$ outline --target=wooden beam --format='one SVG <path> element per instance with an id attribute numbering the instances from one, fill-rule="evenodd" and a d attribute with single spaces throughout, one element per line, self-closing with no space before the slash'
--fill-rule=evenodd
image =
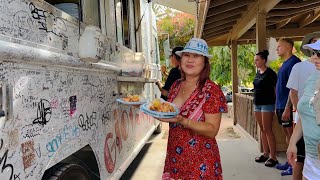
<path id="1" fill-rule="evenodd" d="M 287 3 L 280 3 L 273 8 L 275 10 L 286 10 L 292 8 L 298 8 L 305 7 L 305 6 L 317 4 L 320 1 L 318 0 L 310 0 L 306 1 L 302 1 L 291 3 L 293 2 Z"/>
<path id="2" fill-rule="evenodd" d="M 292 16 L 286 17 L 272 17 L 267 19 L 267 26 L 270 26 L 275 25 L 282 21 L 286 21 L 286 20 L 299 18 L 300 20 L 299 16 L 302 16 L 306 14 L 310 14 L 312 12 L 305 12 L 307 13 L 300 14 L 296 14 Z M 297 24 L 297 28 L 299 26 L 298 22 Z"/>
<path id="3" fill-rule="evenodd" d="M 47 2 L 54 5 L 55 4 L 61 3 L 61 0 L 46 0 Z M 63 3 L 75 3 L 79 4 L 79 0 L 64 0 Z"/>
<path id="4" fill-rule="evenodd" d="M 225 4 L 215 8 L 214 9 L 213 7 L 214 11 L 208 11 L 207 17 L 208 15 L 208 17 L 220 14 L 224 12 L 236 9 L 240 7 L 247 6 L 245 5 L 252 4 L 252 0 L 242 0 L 240 1 L 234 1 L 230 3 Z"/>
<path id="5" fill-rule="evenodd" d="M 237 24 L 233 29 L 230 36 L 230 40 L 234 40 L 238 39 L 248 30 L 255 24 L 256 20 L 256 14 L 263 13 L 267 14 L 272 8 L 278 4 L 281 0 L 257 0 L 244 16 Z"/>
<path id="6" fill-rule="evenodd" d="M 223 20 L 208 24 L 205 24 L 204 29 L 203 27 L 204 31 L 210 29 L 216 28 L 217 27 L 227 25 L 231 25 L 229 24 L 234 25 L 237 21 L 237 19 L 229 19 L 229 21 L 225 21 Z"/>
<path id="7" fill-rule="evenodd" d="M 207 42 L 209 47 L 210 46 L 227 46 L 228 44 L 227 40 L 216 40 L 216 38 L 213 39 L 209 38 L 204 40 L 208 41 Z M 238 42 L 237 40 L 237 44 L 239 45 L 248 44 L 256 44 L 256 40 L 242 40 L 240 38 Z M 294 38 L 290 38 L 294 41 L 302 41 L 303 37 L 292 37 Z M 277 39 L 279 39 L 278 37 Z"/>
<path id="8" fill-rule="evenodd" d="M 276 29 L 279 29 L 283 27 L 288 24 L 291 20 L 291 18 L 284 20 L 276 24 Z"/>
<path id="9" fill-rule="evenodd" d="M 296 38 L 303 37 L 308 34 L 316 31 L 320 31 L 320 28 L 318 27 L 303 27 L 305 28 L 301 28 L 283 29 L 277 29 L 267 30 L 266 33 L 266 37 L 271 37 L 278 38 L 285 37 Z M 251 32 L 246 32 L 240 39 L 239 37 L 239 41 L 242 40 L 251 40 L 255 38 L 255 31 L 249 31 Z"/>
<path id="10" fill-rule="evenodd" d="M 320 4 L 319 0 L 318 3 L 309 5 L 303 7 L 291 9 L 281 10 L 273 10 L 268 13 L 268 17 L 279 16 L 289 16 L 294 15 L 298 13 L 300 14 L 304 12 L 305 12 L 319 8 Z M 306 2 L 308 2 L 307 0 Z"/>
<path id="11" fill-rule="evenodd" d="M 260 52 L 266 49 L 266 14 L 262 13 L 264 14 L 260 13 L 262 14 L 257 14 L 256 20 L 256 43 L 258 52 Z"/>
<path id="12" fill-rule="evenodd" d="M 227 40 L 219 40 L 205 39 L 209 47 L 210 46 L 228 46 Z M 249 40 L 245 41 L 237 41 L 237 45 L 255 44 L 257 42 L 254 40 Z M 296 40 L 299 41 L 299 40 L 300 39 Z"/>
<path id="13" fill-rule="evenodd" d="M 209 35 L 213 33 L 216 33 L 222 30 L 231 30 L 233 26 L 233 24 L 225 24 L 227 25 L 217 27 L 210 29 L 204 30 L 203 32 L 203 36 L 205 36 Z"/>
<path id="14" fill-rule="evenodd" d="M 319 31 L 320 29 L 319 27 L 306 27 L 308 28 L 303 28 L 285 29 L 271 30 L 267 30 L 267 35 L 270 37 L 280 38 L 283 37 L 303 37 L 308 34 L 317 31 Z"/>
<path id="15" fill-rule="evenodd" d="M 210 24 L 216 23 L 222 21 L 231 22 L 235 20 L 237 20 L 241 18 L 241 14 L 236 14 L 238 15 L 230 16 L 220 20 L 216 20 L 216 19 L 212 17 L 210 21 L 208 18 L 205 23 L 205 27 L 208 26 L 213 26 Z"/>
<path id="16" fill-rule="evenodd" d="M 241 7 L 233 10 L 227 11 L 223 13 L 215 15 L 216 16 L 210 16 L 212 17 L 208 16 L 206 18 L 206 23 L 209 22 L 207 23 L 213 22 L 227 18 L 231 16 L 239 15 L 243 14 L 243 12 L 247 10 L 247 7 L 243 6 L 245 7 Z M 210 12 L 210 9 L 209 10 Z"/>
<path id="17" fill-rule="evenodd" d="M 198 37 L 198 38 L 202 36 L 203 29 L 207 15 L 207 14 L 211 0 L 207 0 L 203 3 L 199 3 L 199 7 L 200 6 L 198 10 L 199 15 L 198 19 L 196 16 L 196 23 L 195 23 L 196 25 L 194 33 L 194 37 Z"/>
<path id="18" fill-rule="evenodd" d="M 238 93 L 238 75 L 237 58 L 237 43 L 236 41 L 232 41 L 231 44 L 231 57 L 232 61 L 231 65 L 232 75 L 232 96 L 234 119 L 234 125 L 238 124 L 237 123 L 237 118 L 236 114 L 237 108 L 236 103 L 236 93 Z"/>
<path id="19" fill-rule="evenodd" d="M 302 19 L 299 23 L 299 27 L 304 27 L 312 23 L 320 17 L 320 8 L 316 9 L 312 12 L 314 13 L 308 14 L 310 15 Z"/>
<path id="20" fill-rule="evenodd" d="M 280 16 L 276 17 L 278 16 L 273 17 L 269 17 L 267 18 L 267 22 L 273 22 L 273 24 L 275 24 L 281 21 L 283 21 L 291 18 L 292 19 L 298 16 L 302 16 L 301 15 L 310 13 L 314 10 L 309 10 L 311 11 L 301 12 L 297 12 L 290 16 Z"/>
<path id="21" fill-rule="evenodd" d="M 204 36 L 202 37 L 206 39 L 215 37 L 215 38 L 222 35 L 229 33 L 229 30 L 224 30 L 226 31 L 221 31 L 214 33 L 209 34 L 211 35 Z"/>
<path id="22" fill-rule="evenodd" d="M 209 31 L 203 31 L 203 36 L 206 37 L 212 35 L 210 34 L 218 33 L 222 31 L 226 31 L 229 32 L 232 28 L 232 26 L 222 26 L 217 29 L 211 29 L 211 31 L 207 30 Z"/>
<path id="23" fill-rule="evenodd" d="M 210 41 L 207 39 L 205 39 L 208 44 L 208 46 L 226 46 L 227 45 L 227 41 L 225 40 L 214 41 Z"/>
<path id="24" fill-rule="evenodd" d="M 222 5 L 228 3 L 235 1 L 233 0 L 213 0 L 213 2 L 212 0 L 209 8 L 211 8 Z"/>

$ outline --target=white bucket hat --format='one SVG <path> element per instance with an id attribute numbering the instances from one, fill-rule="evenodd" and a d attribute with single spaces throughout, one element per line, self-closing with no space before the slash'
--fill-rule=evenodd
<path id="1" fill-rule="evenodd" d="M 310 40 L 314 38 L 320 38 L 320 32 L 315 32 L 308 34 L 303 38 L 300 49 L 303 54 L 309 57 L 311 57 L 312 54 L 309 49 L 304 49 L 303 46 L 310 43 Z"/>
<path id="2" fill-rule="evenodd" d="M 197 38 L 192 38 L 187 44 L 182 51 L 177 51 L 176 54 L 181 57 L 183 52 L 186 52 L 198 54 L 206 57 L 210 59 L 212 58 L 212 54 L 211 56 L 208 52 L 208 46 L 205 40 Z"/>
<path id="3" fill-rule="evenodd" d="M 311 44 L 307 44 L 303 45 L 303 49 L 307 49 L 312 51 L 313 50 L 320 50 L 320 40 L 315 41 L 317 42 Z"/>

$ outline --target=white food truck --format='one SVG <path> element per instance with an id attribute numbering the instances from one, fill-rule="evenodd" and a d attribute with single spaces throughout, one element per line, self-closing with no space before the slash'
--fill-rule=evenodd
<path id="1" fill-rule="evenodd" d="M 155 87 L 154 83 L 158 77 L 159 52 L 157 42 L 157 34 L 154 15 L 151 6 L 152 2 L 145 0 L 0 0 L 0 145 L 0 180 L 23 180 L 58 179 L 62 180 L 119 179 L 139 152 L 153 132 L 162 130 L 159 122 L 141 112 L 136 108 L 116 102 L 117 98 L 124 97 L 128 95 L 142 95 L 148 99 L 159 97 L 159 92 Z"/>

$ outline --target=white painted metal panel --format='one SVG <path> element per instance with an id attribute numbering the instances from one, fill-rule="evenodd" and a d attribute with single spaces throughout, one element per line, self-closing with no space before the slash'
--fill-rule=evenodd
<path id="1" fill-rule="evenodd" d="M 117 94 L 138 94 L 153 93 L 152 87 L 147 88 L 144 82 L 117 82 L 121 63 L 133 56 L 133 51 L 115 43 L 114 36 L 106 37 L 107 49 L 106 58 L 101 62 L 94 64 L 83 62 L 78 59 L 79 29 L 81 33 L 84 25 L 79 28 L 76 20 L 43 1 L 35 0 L 0 0 L 0 80 L 9 91 L 7 95 L 10 99 L 12 115 L 6 120 L 0 119 L 0 179 L 4 180 L 23 179 L 30 180 L 41 179 L 44 171 L 89 144 L 96 157 L 101 179 L 107 179 L 118 178 L 136 155 L 155 128 L 154 119 L 141 113 L 138 109 L 116 103 Z M 150 54 L 152 42 L 147 40 L 151 35 L 151 22 L 144 20 L 145 26 L 150 28 L 142 31 L 145 36 L 144 45 L 145 52 Z M 113 13 L 112 9 L 105 13 Z M 114 26 L 114 21 L 110 21 Z"/>

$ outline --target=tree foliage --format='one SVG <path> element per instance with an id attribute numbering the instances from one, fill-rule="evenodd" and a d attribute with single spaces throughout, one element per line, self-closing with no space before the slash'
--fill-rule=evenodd
<path id="1" fill-rule="evenodd" d="M 231 52 L 229 47 L 225 46 L 221 46 L 217 47 L 210 47 L 210 53 L 214 56 L 211 60 L 211 73 L 210 78 L 221 86 L 230 84 L 232 80 L 231 75 Z M 256 49 L 255 45 L 239 45 L 238 47 L 237 62 L 239 78 L 241 84 L 246 85 L 251 84 L 253 80 L 255 75 L 255 66 L 253 61 Z"/>
<path id="2" fill-rule="evenodd" d="M 231 62 L 230 49 L 226 46 L 220 46 L 216 47 L 212 47 L 209 49 L 209 53 L 213 55 L 213 57 L 210 61 L 211 66 L 211 70 L 210 79 L 211 79 L 221 86 L 224 85 L 229 84 L 231 81 Z"/>
<path id="3" fill-rule="evenodd" d="M 172 48 L 176 46 L 185 46 L 186 43 L 193 37 L 194 31 L 195 20 L 194 16 L 185 13 L 179 12 L 170 12 L 165 16 L 157 21 L 157 27 L 159 38 L 160 55 L 160 59 L 162 63 L 165 61 L 163 45 L 163 42 L 168 39 L 168 34 L 169 36 L 170 47 Z"/>
<path id="4" fill-rule="evenodd" d="M 294 43 L 294 45 L 293 54 L 295 55 L 302 60 L 306 58 L 306 57 L 300 50 L 301 45 L 301 41 L 298 41 Z M 284 60 L 279 57 L 277 60 L 273 61 L 270 64 L 269 62 L 269 67 L 275 71 L 276 72 L 278 72 L 281 66 L 284 61 Z"/>
<path id="5" fill-rule="evenodd" d="M 170 47 L 172 48 L 176 46 L 183 46 L 193 37 L 195 24 L 195 20 L 194 16 L 188 14 L 173 10 L 169 8 L 162 6 L 154 6 L 153 8 L 158 18 L 157 23 L 157 27 L 159 38 L 160 60 L 163 65 L 165 61 L 163 43 L 169 36 Z M 221 86 L 230 85 L 232 80 L 231 77 L 231 57 L 230 48 L 227 46 L 218 46 L 209 48 L 209 53 L 213 55 L 213 57 L 210 61 L 211 65 L 211 71 L 210 78 L 214 81 Z M 254 62 L 254 56 L 257 50 L 255 45 L 238 45 L 237 63 L 238 69 L 239 81 L 239 85 L 251 86 L 255 76 L 256 72 L 256 68 Z M 270 63 L 270 67 L 277 72 L 283 62 L 280 58 Z M 301 42 L 295 42 L 294 54 L 300 58 L 304 58 L 304 57 L 300 50 Z"/>

